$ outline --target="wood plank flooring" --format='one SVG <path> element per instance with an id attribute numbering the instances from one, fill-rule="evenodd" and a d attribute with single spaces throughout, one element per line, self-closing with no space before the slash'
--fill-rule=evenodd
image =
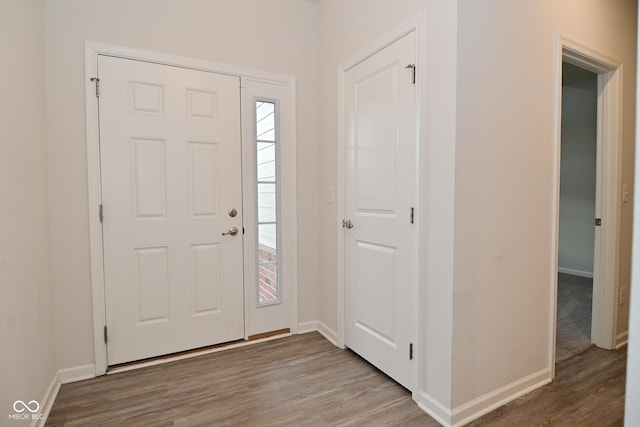
<path id="1" fill-rule="evenodd" d="M 492 412 L 467 426 L 494 426 L 498 427 L 529 426 L 575 426 L 586 427 L 623 426 L 626 368 L 626 348 L 612 351 L 591 347 L 584 352 L 557 365 L 556 377 L 552 383 L 520 398 Z"/>
<path id="2" fill-rule="evenodd" d="M 271 341 L 180 361 L 98 378 L 78 383 L 63 385 L 47 422 L 47 426 L 98 426 L 102 425 L 159 426 L 368 426 L 374 425 L 433 426 L 439 425 L 420 410 L 412 400 L 409 393 L 351 352 L 338 349 L 316 332 Z"/>
<path id="3" fill-rule="evenodd" d="M 62 386 L 46 425 L 51 426 L 380 426 L 436 426 L 440 425 L 421 411 L 411 399 L 410 393 L 350 351 L 339 350 L 317 333 L 309 333 L 249 346 Z M 573 425 L 590 426 L 621 425 L 624 400 L 625 351 L 609 352 L 597 349 L 591 349 L 582 355 L 573 358 L 559 366 L 554 383 L 489 414 L 471 425 L 521 426 L 538 425 Z"/>

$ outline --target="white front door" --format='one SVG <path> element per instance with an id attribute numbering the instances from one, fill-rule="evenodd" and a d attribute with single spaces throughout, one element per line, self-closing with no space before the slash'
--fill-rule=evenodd
<path id="1" fill-rule="evenodd" d="M 102 193 L 104 218 L 103 227 L 108 364 L 112 365 L 244 338 L 243 304 L 241 143 L 240 134 L 240 99 L 239 78 L 176 67 L 99 55 L 98 66 L 100 82 L 99 114 Z M 239 231 L 233 235 L 227 232 L 234 227 Z"/>
<path id="2" fill-rule="evenodd" d="M 415 89 L 412 66 L 415 62 L 415 34 L 411 33 L 346 72 L 344 81 L 345 141 L 345 344 L 405 387 L 414 390 L 415 378 L 412 351 L 416 336 L 417 278 L 417 228 L 414 223 L 417 182 L 417 148 L 415 124 Z"/>

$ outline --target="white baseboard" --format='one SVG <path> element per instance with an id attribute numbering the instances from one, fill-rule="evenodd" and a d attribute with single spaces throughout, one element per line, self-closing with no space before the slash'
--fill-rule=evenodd
<path id="1" fill-rule="evenodd" d="M 95 365 L 90 364 L 81 366 L 59 370 L 59 376 L 62 384 L 72 383 L 84 380 L 89 379 L 95 378 Z"/>
<path id="2" fill-rule="evenodd" d="M 558 267 L 558 272 L 571 275 L 588 278 L 593 278 L 593 272 L 590 272 L 573 269 L 561 267 Z"/>
<path id="3" fill-rule="evenodd" d="M 298 328 L 298 334 L 304 334 L 317 331 L 318 329 L 318 321 L 305 321 L 307 322 L 303 322 L 299 323 Z"/>
<path id="4" fill-rule="evenodd" d="M 549 383 L 552 382 L 551 371 L 548 367 L 541 370 L 483 395 L 454 409 L 451 414 L 451 427 L 458 427 L 463 426 L 500 407 L 524 395 Z"/>
<path id="5" fill-rule="evenodd" d="M 483 395 L 452 410 L 448 408 L 443 404 L 424 392 L 419 393 L 416 402 L 421 409 L 445 427 L 461 427 L 506 404 L 530 392 L 551 382 L 551 370 L 546 368 Z"/>
<path id="6" fill-rule="evenodd" d="M 616 349 L 618 349 L 628 344 L 628 330 L 617 335 L 616 340 Z"/>
<path id="7" fill-rule="evenodd" d="M 43 417 L 40 419 L 32 420 L 31 427 L 44 427 L 59 391 L 62 383 L 60 379 L 59 373 L 56 373 L 52 379 L 43 397 L 40 401 L 40 413 Z"/>
<path id="8" fill-rule="evenodd" d="M 77 367 L 59 370 L 52 379 L 43 397 L 40 401 L 40 413 L 43 418 L 33 420 L 30 427 L 44 427 L 59 391 L 62 384 L 74 382 L 96 377 L 95 376 L 95 365 L 85 365 Z"/>
<path id="9" fill-rule="evenodd" d="M 322 322 L 317 320 L 311 321 L 303 322 L 298 325 L 298 333 L 301 334 L 313 332 L 317 331 L 322 335 L 335 346 L 337 346 L 337 333 L 330 328 Z"/>
<path id="10" fill-rule="evenodd" d="M 417 405 L 425 412 L 443 426 L 450 427 L 451 415 L 451 410 L 440 402 L 433 398 L 428 394 L 424 392 L 420 392 L 416 401 Z"/>
<path id="11" fill-rule="evenodd" d="M 338 341 L 337 337 L 337 333 L 327 326 L 327 325 L 320 321 L 318 321 L 318 332 L 322 335 L 335 346 L 338 346 L 337 341 Z"/>

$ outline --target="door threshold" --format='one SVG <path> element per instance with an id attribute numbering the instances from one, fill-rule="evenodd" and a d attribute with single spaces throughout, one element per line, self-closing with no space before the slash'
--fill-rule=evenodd
<path id="1" fill-rule="evenodd" d="M 253 336 L 246 340 L 242 339 L 190 350 L 131 362 L 108 366 L 106 375 L 110 375 L 162 364 L 183 360 L 231 349 L 238 348 L 259 343 L 277 339 L 287 337 L 292 335 L 289 329 L 274 331 L 273 334 L 260 334 L 268 336 L 256 338 Z"/>
<path id="2" fill-rule="evenodd" d="M 289 327 L 284 329 L 282 329 L 263 333 L 252 335 L 250 335 L 247 339 L 250 341 L 263 340 L 266 338 L 285 336 L 291 335 Z"/>

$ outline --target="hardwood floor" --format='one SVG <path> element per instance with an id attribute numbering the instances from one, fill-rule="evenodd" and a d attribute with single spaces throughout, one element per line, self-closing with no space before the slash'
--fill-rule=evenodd
<path id="1" fill-rule="evenodd" d="M 552 383 L 520 398 L 492 412 L 467 426 L 494 426 L 498 427 L 527 426 L 578 426 L 582 427 L 591 426 L 598 427 L 623 425 L 624 411 L 626 368 L 626 348 L 612 351 L 591 347 L 584 352 L 557 365 L 556 377 Z"/>
<path id="2" fill-rule="evenodd" d="M 353 353 L 336 348 L 316 332 L 234 349 L 199 357 L 112 375 L 72 384 L 63 385 L 48 419 L 47 426 L 343 426 L 436 426 L 440 425 L 421 411 L 411 399 L 410 393 Z M 555 382 L 483 417 L 471 425 L 510 426 L 551 425 L 566 426 L 621 425 L 624 400 L 625 351 L 609 352 L 591 348 L 585 353 L 559 365 Z"/>
<path id="3" fill-rule="evenodd" d="M 94 426 L 105 425 L 160 426 L 368 426 L 374 425 L 435 426 L 439 425 L 420 410 L 411 399 L 410 393 L 351 352 L 338 349 L 316 332 L 257 344 L 185 360 L 102 377 L 78 383 L 63 385 L 47 422 L 47 426 Z"/>

